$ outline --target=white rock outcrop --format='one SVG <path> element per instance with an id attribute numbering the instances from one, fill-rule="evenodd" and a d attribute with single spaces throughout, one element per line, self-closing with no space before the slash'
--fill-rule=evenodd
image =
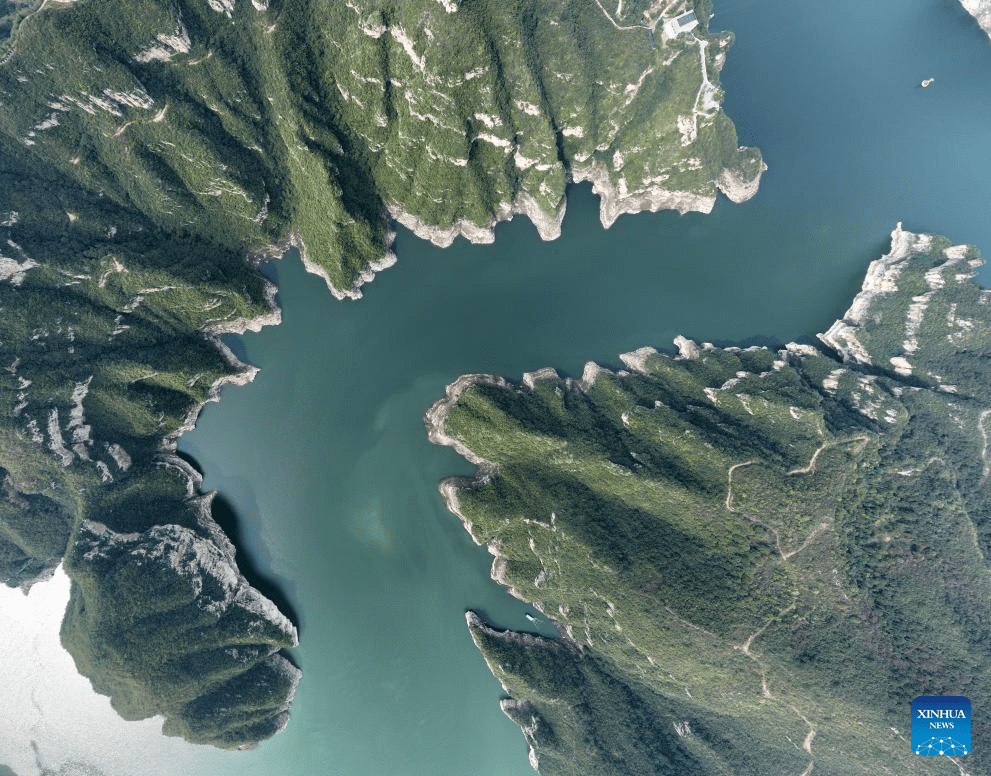
<path id="1" fill-rule="evenodd" d="M 975 17 L 982 29 L 991 37 L 991 0 L 961 0 L 961 3 L 968 12 Z"/>

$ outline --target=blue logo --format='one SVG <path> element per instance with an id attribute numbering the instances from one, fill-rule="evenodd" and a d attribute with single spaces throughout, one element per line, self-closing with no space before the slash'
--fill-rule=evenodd
<path id="1" fill-rule="evenodd" d="M 971 752 L 971 701 L 964 696 L 920 696 L 913 700 L 911 706 L 912 721 L 911 736 L 911 744 L 914 754 L 921 756 L 964 756 Z"/>

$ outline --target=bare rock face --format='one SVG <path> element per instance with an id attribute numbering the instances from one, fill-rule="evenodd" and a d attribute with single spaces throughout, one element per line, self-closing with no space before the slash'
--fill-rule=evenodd
<path id="1" fill-rule="evenodd" d="M 62 642 L 98 692 L 110 695 L 115 709 L 126 719 L 140 719 L 159 714 L 166 716 L 164 732 L 195 742 L 230 748 L 249 746 L 280 731 L 288 721 L 288 708 L 301 672 L 278 651 L 297 644 L 297 630 L 273 603 L 249 585 L 237 568 L 231 543 L 219 543 L 195 530 L 179 525 L 157 525 L 141 532 L 121 533 L 88 519 L 82 523 L 67 554 L 67 567 L 73 579 L 72 594 L 62 629 Z"/>
<path id="2" fill-rule="evenodd" d="M 899 223 L 892 233 L 890 253 L 871 263 L 860 291 L 843 317 L 819 336 L 820 340 L 838 352 L 846 363 L 869 365 L 891 371 L 920 385 L 927 385 L 942 392 L 983 398 L 987 396 L 987 387 L 983 372 L 985 362 L 986 312 L 989 295 L 973 282 L 977 270 L 985 261 L 968 245 L 952 245 L 944 238 L 904 231 Z"/>
<path id="3" fill-rule="evenodd" d="M 962 5 L 969 13 L 975 17 L 980 25 L 991 38 L 991 0 L 961 0 Z"/>

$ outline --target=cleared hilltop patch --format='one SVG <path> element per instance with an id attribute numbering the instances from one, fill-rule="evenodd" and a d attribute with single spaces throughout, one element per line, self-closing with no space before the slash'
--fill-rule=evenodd
<path id="1" fill-rule="evenodd" d="M 487 375 L 461 378 L 427 416 L 432 441 L 452 445 L 480 467 L 478 477 L 441 483 L 446 502 L 495 556 L 492 576 L 558 624 L 560 641 L 496 632 L 476 617 L 468 622 L 474 638 L 510 697 L 503 708 L 522 728 L 541 774 L 620 774 L 943 773 L 941 765 L 913 756 L 903 735 L 908 704 L 917 694 L 985 694 L 991 686 L 986 654 L 991 577 L 986 559 L 991 540 L 988 440 L 991 295 L 972 281 L 981 260 L 971 248 L 897 227 L 889 254 L 872 264 L 851 309 L 822 338 L 829 350 L 792 344 L 780 350 L 719 348 L 679 338 L 674 358 L 646 348 L 621 357 L 627 369 L 615 373 L 589 363 L 581 380 L 560 378 L 552 369 L 531 373 L 517 386 Z M 983 771 L 976 743 L 966 771 Z M 988 742 L 988 726 L 975 724 L 974 739 Z"/>

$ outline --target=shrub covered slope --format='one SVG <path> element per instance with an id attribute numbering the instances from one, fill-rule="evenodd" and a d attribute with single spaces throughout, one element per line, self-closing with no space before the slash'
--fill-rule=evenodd
<path id="1" fill-rule="evenodd" d="M 636 0 L 615 11 L 568 0 L 250 0 L 10 0 L 0 3 L 0 374 L 0 475 L 0 579 L 26 587 L 64 560 L 74 586 L 61 638 L 81 669 L 127 718 L 165 714 L 167 732 L 226 747 L 248 745 L 282 727 L 299 672 L 278 652 L 296 642 L 295 628 L 245 581 L 191 469 L 173 455 L 175 439 L 225 382 L 244 382 L 252 375 L 215 337 L 278 320 L 271 288 L 244 257 L 272 255 L 294 243 L 336 296 L 358 297 L 360 284 L 391 261 L 388 214 L 443 245 L 457 234 L 488 241 L 493 222 L 524 211 L 548 239 L 559 230 L 566 180 L 592 179 L 603 196 L 602 220 L 645 208 L 710 209 L 718 187 L 737 201 L 753 194 L 763 167 L 757 151 L 737 147 L 734 128 L 719 108 L 718 74 L 732 37 L 699 28 L 671 38 L 663 22 L 691 7 L 707 20 L 708 0 L 652 5 Z"/>
<path id="2" fill-rule="evenodd" d="M 991 574 L 985 558 L 991 546 L 991 303 L 991 294 L 972 282 L 980 261 L 973 249 L 896 229 L 890 254 L 872 264 L 862 290 L 843 319 L 821 337 L 826 350 L 794 344 L 780 350 L 717 348 L 680 339 L 677 358 L 644 349 L 621 357 L 627 369 L 614 374 L 589 363 L 581 380 L 562 379 L 551 369 L 529 374 L 519 386 L 489 375 L 467 376 L 454 383 L 426 417 L 432 440 L 453 446 L 480 467 L 478 477 L 441 483 L 448 505 L 495 556 L 493 576 L 555 621 L 562 636 L 558 641 L 493 630 L 476 617 L 468 618 L 474 638 L 509 695 L 503 708 L 522 728 L 544 776 L 579 774 L 849 774 L 958 773 L 956 766 L 940 758 L 915 757 L 909 746 L 909 702 L 920 694 L 958 694 L 981 699 L 991 694 Z M 985 719 L 973 719 L 974 753 L 962 764 L 969 773 L 987 772 L 991 737 Z"/>

